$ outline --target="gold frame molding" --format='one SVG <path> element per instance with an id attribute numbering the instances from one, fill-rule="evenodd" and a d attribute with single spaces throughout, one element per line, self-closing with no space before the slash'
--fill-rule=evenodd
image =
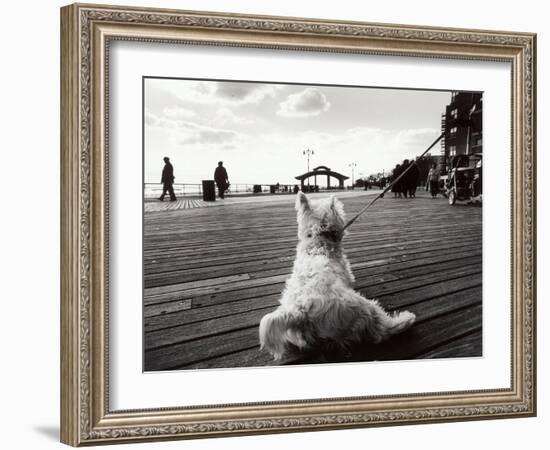
<path id="1" fill-rule="evenodd" d="M 304 431 L 343 428 L 530 416 L 536 415 L 536 341 L 535 337 L 536 215 L 535 129 L 536 35 L 529 33 L 442 28 L 219 13 L 75 4 L 61 8 L 61 441 L 74 446 L 154 440 Z M 109 409 L 108 382 L 108 305 L 107 176 L 108 150 L 107 69 L 109 42 L 113 40 L 127 40 L 207 44 L 214 45 L 441 58 L 506 61 L 512 66 L 512 362 L 512 384 L 510 389 L 319 400 L 151 410 L 113 411 Z"/>

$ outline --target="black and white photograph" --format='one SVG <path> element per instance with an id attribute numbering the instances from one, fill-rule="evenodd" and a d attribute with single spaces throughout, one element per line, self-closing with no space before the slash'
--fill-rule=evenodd
<path id="1" fill-rule="evenodd" d="M 144 371 L 156 371 L 443 358 L 482 357 L 482 92 L 476 92 L 219 80 L 143 77 L 143 276 Z"/>

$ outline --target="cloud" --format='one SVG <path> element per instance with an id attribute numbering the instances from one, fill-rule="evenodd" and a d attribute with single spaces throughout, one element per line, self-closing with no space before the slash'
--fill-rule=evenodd
<path id="1" fill-rule="evenodd" d="M 188 119 L 196 116 L 195 112 L 185 108 L 177 106 L 168 107 L 164 108 L 163 112 L 163 116 L 170 119 Z"/>
<path id="2" fill-rule="evenodd" d="M 442 131 L 437 129 L 431 128 L 421 128 L 419 129 L 409 129 L 401 131 L 397 134 L 396 139 L 400 145 L 407 146 L 425 145 L 427 147 Z"/>
<path id="3" fill-rule="evenodd" d="M 313 149 L 315 153 L 311 159 L 311 167 L 319 165 L 326 165 L 336 171 L 349 175 L 350 170 L 348 166 L 349 162 L 357 162 L 358 166 L 356 173 L 368 174 L 390 169 L 405 159 L 410 159 L 420 155 L 433 141 L 440 133 L 438 129 L 424 128 L 395 130 L 364 126 L 359 126 L 337 132 L 321 131 L 311 129 L 294 133 L 273 132 L 260 134 L 259 141 L 255 146 L 265 151 L 269 151 L 283 161 L 286 167 L 295 167 L 296 174 L 300 171 L 305 172 L 303 165 L 305 160 L 302 151 L 307 148 Z M 432 149 L 432 154 L 438 153 L 440 146 Z M 275 164 L 272 171 L 275 171 L 281 165 Z"/>
<path id="4" fill-rule="evenodd" d="M 231 124 L 242 125 L 249 125 L 255 122 L 254 120 L 248 119 L 244 117 L 238 116 L 231 110 L 226 107 L 224 107 L 217 110 L 214 116 L 214 122 L 221 125 Z"/>
<path id="5" fill-rule="evenodd" d="M 215 84 L 216 88 L 214 94 L 217 101 L 221 100 L 226 102 L 242 104 L 247 103 L 258 103 L 267 97 L 273 97 L 279 87 L 275 86 L 255 83 L 218 82 Z"/>
<path id="6" fill-rule="evenodd" d="M 243 83 L 217 82 L 216 87 L 215 93 L 218 97 L 234 101 L 243 101 L 251 97 L 259 90 L 257 85 Z"/>
<path id="7" fill-rule="evenodd" d="M 217 128 L 203 125 L 187 120 L 173 119 L 155 116 L 150 110 L 145 110 L 145 122 L 148 127 L 164 130 L 170 136 L 178 142 L 186 144 L 224 144 L 228 145 L 232 142 L 245 139 L 246 135 L 230 129 L 222 128 Z"/>
<path id="8" fill-rule="evenodd" d="M 277 114 L 281 116 L 292 117 L 302 117 L 317 116 L 320 114 L 329 110 L 331 105 L 323 92 L 316 88 L 307 88 L 298 93 L 289 95 L 286 100 L 280 103 Z"/>
<path id="9" fill-rule="evenodd" d="M 159 120 L 157 116 L 153 114 L 150 110 L 146 109 L 145 112 L 145 124 L 149 126 L 155 126 L 158 124 L 158 120 Z"/>
<path id="10" fill-rule="evenodd" d="M 221 129 L 199 126 L 193 126 L 185 128 L 185 136 L 181 138 L 181 143 L 186 144 L 223 144 L 228 145 L 228 143 L 239 139 L 242 135 L 232 130 Z"/>
<path id="11" fill-rule="evenodd" d="M 152 110 L 159 111 L 166 107 L 187 106 L 191 104 L 210 105 L 214 104 L 223 105 L 238 105 L 259 103 L 265 99 L 273 97 L 282 88 L 281 86 L 246 82 L 179 80 L 164 80 L 148 79 L 146 86 L 146 103 Z"/>

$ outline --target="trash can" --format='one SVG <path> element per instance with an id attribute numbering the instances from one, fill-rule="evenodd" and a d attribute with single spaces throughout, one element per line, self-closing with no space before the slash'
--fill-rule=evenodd
<path id="1" fill-rule="evenodd" d="M 215 184 L 214 180 L 202 180 L 203 201 L 215 201 L 216 199 L 215 188 Z"/>
<path id="2" fill-rule="evenodd" d="M 276 192 L 276 185 L 270 185 L 270 194 L 275 194 Z"/>
<path id="3" fill-rule="evenodd" d="M 261 193 L 262 191 L 261 185 L 254 185 L 253 188 L 253 192 L 254 194 Z"/>

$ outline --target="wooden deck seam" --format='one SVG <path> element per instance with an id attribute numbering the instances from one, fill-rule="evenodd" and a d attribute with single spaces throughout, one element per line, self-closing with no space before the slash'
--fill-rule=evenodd
<path id="1" fill-rule="evenodd" d="M 413 354 L 411 357 L 414 359 L 418 359 L 423 355 L 432 352 L 437 349 L 449 344 L 450 343 L 455 342 L 468 336 L 476 333 L 482 330 L 481 326 L 474 329 L 465 332 L 445 341 L 438 342 L 437 344 L 432 346 L 433 347 L 428 347 L 421 352 L 417 354 Z"/>

